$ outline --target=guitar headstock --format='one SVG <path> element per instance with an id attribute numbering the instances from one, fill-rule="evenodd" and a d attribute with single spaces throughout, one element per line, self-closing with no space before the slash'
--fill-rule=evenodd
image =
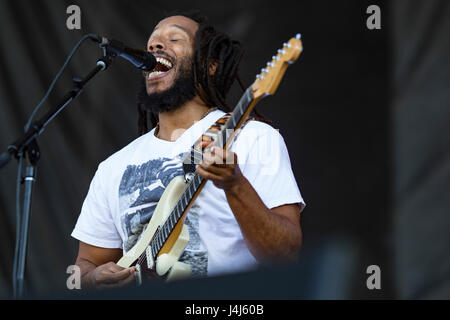
<path id="1" fill-rule="evenodd" d="M 261 73 L 256 76 L 256 80 L 252 85 L 254 100 L 265 96 L 274 94 L 288 66 L 297 60 L 303 49 L 300 33 L 295 36 L 297 37 L 292 38 L 279 49 L 276 56 L 273 56 L 271 61 L 267 63 L 266 67 L 262 69 Z"/>

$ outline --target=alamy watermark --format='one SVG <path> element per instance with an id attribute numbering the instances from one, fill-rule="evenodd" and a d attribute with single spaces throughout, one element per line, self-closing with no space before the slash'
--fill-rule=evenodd
<path id="1" fill-rule="evenodd" d="M 377 30 L 381 29 L 381 10 L 379 6 L 377 5 L 371 5 L 367 7 L 366 13 L 371 15 L 367 18 L 366 23 L 366 25 L 369 30 Z"/>
<path id="2" fill-rule="evenodd" d="M 67 278 L 66 285 L 69 290 L 77 289 L 81 289 L 81 271 L 79 266 L 75 265 L 69 265 L 65 272 L 71 275 Z"/>
<path id="3" fill-rule="evenodd" d="M 369 290 L 373 290 L 375 289 L 380 290 L 381 288 L 381 270 L 379 266 L 377 265 L 371 265 L 367 267 L 366 272 L 366 273 L 371 275 L 366 279 L 366 285 Z"/>
<path id="4" fill-rule="evenodd" d="M 80 30 L 81 28 L 81 10 L 79 6 L 75 5 L 71 5 L 67 7 L 66 12 L 69 15 L 66 21 L 66 25 L 69 30 Z"/>

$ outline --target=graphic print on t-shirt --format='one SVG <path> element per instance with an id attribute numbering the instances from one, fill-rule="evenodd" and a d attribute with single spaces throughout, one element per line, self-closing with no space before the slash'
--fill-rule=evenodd
<path id="1" fill-rule="evenodd" d="M 119 206 L 121 217 L 121 224 L 125 235 L 124 250 L 128 251 L 135 245 L 144 229 L 149 222 L 156 208 L 158 202 L 171 180 L 176 176 L 183 175 L 182 164 L 182 153 L 174 158 L 159 158 L 150 160 L 140 165 L 128 165 L 122 176 L 119 188 Z M 185 222 L 189 229 L 190 240 L 179 261 L 191 264 L 193 277 L 206 276 L 208 257 L 207 252 L 199 236 L 199 216 L 200 208 L 194 204 L 190 209 Z"/>

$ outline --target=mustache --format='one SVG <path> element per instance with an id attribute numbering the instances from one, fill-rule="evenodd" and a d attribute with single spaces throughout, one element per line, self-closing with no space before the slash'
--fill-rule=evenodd
<path id="1" fill-rule="evenodd" d="M 163 57 L 168 59 L 169 60 L 173 62 L 175 62 L 175 58 L 171 56 L 165 52 L 159 49 L 159 50 L 154 51 L 156 52 L 151 52 L 152 54 L 156 54 Z"/>

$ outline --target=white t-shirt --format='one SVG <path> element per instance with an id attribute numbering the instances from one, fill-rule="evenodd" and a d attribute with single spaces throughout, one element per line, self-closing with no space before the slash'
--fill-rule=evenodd
<path id="1" fill-rule="evenodd" d="M 125 253 L 135 244 L 144 228 L 149 221 L 162 194 L 169 183 L 175 176 L 183 175 L 182 164 L 182 156 L 209 127 L 225 113 L 215 110 L 189 128 L 174 142 L 158 139 L 154 134 L 154 129 L 134 141 L 101 163 L 92 181 L 72 236 L 81 241 L 91 245 L 107 248 L 122 248 Z M 186 223 L 189 228 L 190 240 L 180 260 L 191 265 L 193 277 L 214 275 L 251 269 L 259 265 L 246 246 L 239 226 L 230 208 L 223 190 L 216 188 L 211 181 L 208 181 L 187 214 Z M 299 203 L 302 210 L 305 205 L 292 172 L 288 151 L 281 135 L 269 125 L 256 121 L 250 121 L 240 132 L 230 149 L 237 154 L 240 169 L 269 209 L 286 204 Z"/>

